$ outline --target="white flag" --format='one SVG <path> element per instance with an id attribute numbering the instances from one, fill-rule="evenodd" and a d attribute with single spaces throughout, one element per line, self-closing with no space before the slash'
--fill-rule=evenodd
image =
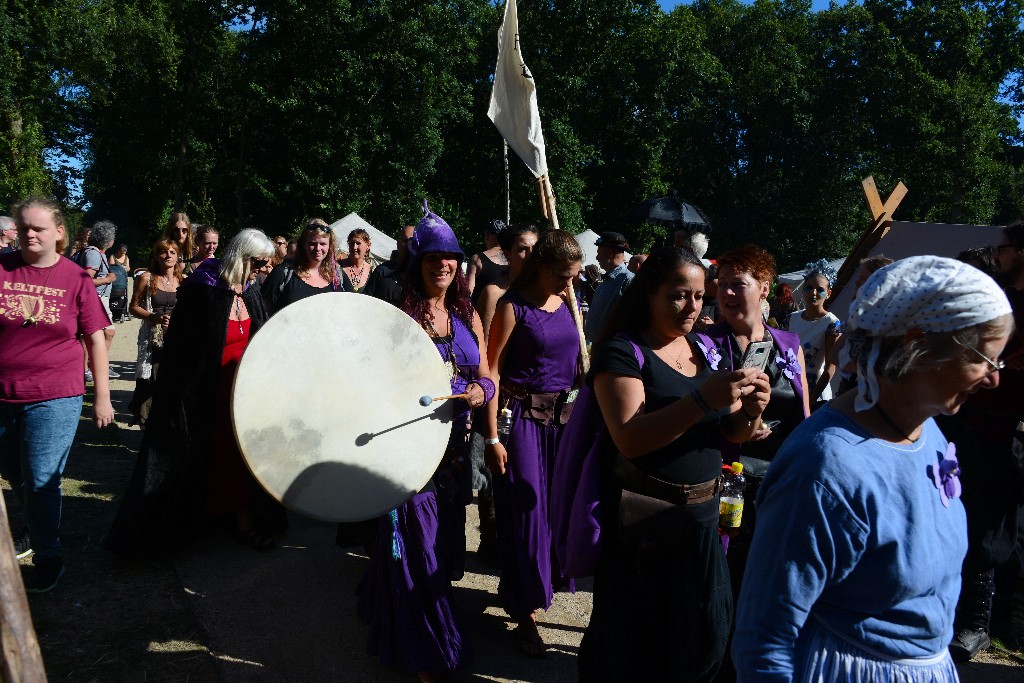
<path id="1" fill-rule="evenodd" d="M 498 35 L 498 54 L 488 115 L 507 142 L 538 178 L 547 173 L 545 149 L 534 80 L 521 55 L 516 0 L 507 0 L 503 22 Z"/>

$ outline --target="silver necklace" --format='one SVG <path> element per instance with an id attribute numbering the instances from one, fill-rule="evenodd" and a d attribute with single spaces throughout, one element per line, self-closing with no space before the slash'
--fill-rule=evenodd
<path id="1" fill-rule="evenodd" d="M 450 339 L 447 340 L 439 334 L 434 325 L 431 318 L 427 318 L 425 322 L 432 337 L 441 343 L 447 352 L 446 354 L 445 365 L 449 373 L 450 380 L 454 380 L 458 372 L 458 366 L 454 350 L 454 327 L 451 323 L 451 316 L 447 309 L 445 311 L 449 324 Z"/>
<path id="2" fill-rule="evenodd" d="M 683 371 L 683 367 L 680 361 L 681 356 L 688 346 L 684 338 L 684 341 L 679 352 L 677 353 L 675 358 L 673 361 L 679 371 Z"/>
<path id="3" fill-rule="evenodd" d="M 358 288 L 362 281 L 363 273 L 366 265 L 365 263 L 356 271 L 352 265 L 346 268 L 348 272 L 350 280 L 354 288 Z"/>

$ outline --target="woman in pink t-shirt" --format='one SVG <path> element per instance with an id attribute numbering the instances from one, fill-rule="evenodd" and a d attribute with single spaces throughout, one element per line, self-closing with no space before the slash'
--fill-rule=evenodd
<path id="1" fill-rule="evenodd" d="M 68 238 L 59 204 L 47 199 L 31 198 L 16 206 L 15 215 L 21 250 L 0 256 L 0 356 L 5 360 L 0 366 L 0 475 L 7 479 L 23 504 L 30 540 L 35 553 L 32 567 L 26 567 L 25 585 L 28 592 L 47 592 L 55 586 L 63 573 L 59 536 L 61 508 L 61 476 L 78 426 L 85 388 L 78 335 L 84 338 L 95 380 L 94 422 L 100 429 L 114 420 L 108 384 L 108 361 L 103 329 L 110 323 L 89 276 L 80 266 L 60 256 L 66 247 Z"/>

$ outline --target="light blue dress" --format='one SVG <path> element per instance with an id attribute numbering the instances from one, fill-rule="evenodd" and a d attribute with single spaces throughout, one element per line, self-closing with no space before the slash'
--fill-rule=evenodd
<path id="1" fill-rule="evenodd" d="M 957 681 L 956 672 L 947 652 L 960 585 L 960 568 L 967 546 L 965 513 L 959 498 L 948 499 L 947 508 L 931 473 L 946 455 L 947 443 L 932 419 L 926 421 L 920 438 L 912 445 L 898 445 L 874 438 L 843 414 L 826 406 L 802 423 L 784 443 L 757 495 L 758 522 L 738 606 L 733 654 L 739 681 Z"/>

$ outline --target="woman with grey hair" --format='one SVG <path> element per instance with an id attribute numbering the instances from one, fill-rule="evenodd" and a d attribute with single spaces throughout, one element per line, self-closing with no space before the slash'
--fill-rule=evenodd
<path id="1" fill-rule="evenodd" d="M 872 274 L 851 305 L 842 362 L 853 361 L 858 369 L 858 388 L 833 400 L 798 427 L 784 443 L 760 487 L 757 503 L 758 525 L 739 602 L 733 656 L 740 681 L 958 681 L 948 650 L 967 539 L 956 450 L 937 429 L 932 416 L 956 414 L 966 399 L 979 390 L 999 385 L 1000 356 L 1013 326 L 1008 299 L 992 279 L 968 265 L 947 258 L 920 256 L 901 260 Z"/>
<path id="2" fill-rule="evenodd" d="M 87 247 L 76 256 L 75 260 L 91 277 L 110 323 L 104 330 L 104 335 L 108 356 L 115 332 L 110 306 L 112 285 L 116 278 L 115 274 L 111 272 L 105 252 L 113 245 L 117 229 L 116 225 L 108 221 L 99 221 L 92 226 L 87 238 Z M 112 379 L 120 376 L 111 366 L 107 372 Z M 86 368 L 86 381 L 92 381 L 91 373 Z"/>
<path id="3" fill-rule="evenodd" d="M 206 259 L 178 289 L 174 313 L 165 335 L 160 374 L 155 382 L 153 403 L 139 459 L 128 490 L 105 546 L 121 553 L 156 553 L 177 547 L 205 529 L 209 515 L 233 515 L 239 541 L 261 551 L 270 550 L 275 542 L 267 533 L 285 528 L 283 509 L 263 492 L 245 465 L 233 435 L 230 416 L 230 392 L 235 371 L 248 342 L 268 317 L 259 288 L 251 285 L 258 272 L 274 254 L 273 244 L 260 230 L 245 229 L 229 242 L 223 260 Z"/>

